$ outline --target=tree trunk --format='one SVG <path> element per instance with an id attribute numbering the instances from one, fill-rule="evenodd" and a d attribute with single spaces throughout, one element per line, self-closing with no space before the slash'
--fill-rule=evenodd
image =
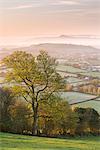
<path id="1" fill-rule="evenodd" d="M 33 122 L 32 135 L 37 135 L 38 131 L 38 103 L 37 106 L 33 108 L 34 115 L 33 118 Z"/>

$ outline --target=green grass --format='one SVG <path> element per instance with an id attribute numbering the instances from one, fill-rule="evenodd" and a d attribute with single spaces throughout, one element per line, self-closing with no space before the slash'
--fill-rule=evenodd
<path id="1" fill-rule="evenodd" d="M 72 106 L 84 108 L 90 107 L 88 108 L 94 108 L 100 115 L 100 101 L 99 100 L 97 101 L 93 100 L 91 101 L 85 102 L 74 105 Z"/>
<path id="2" fill-rule="evenodd" d="M 81 79 L 73 77 L 67 77 L 69 78 L 65 78 L 65 80 L 67 83 L 71 83 L 82 82 L 84 80 L 82 79 Z"/>
<path id="3" fill-rule="evenodd" d="M 87 101 L 90 99 L 98 97 L 97 96 L 89 94 L 82 93 L 78 92 L 59 92 L 59 94 L 64 100 L 69 101 L 67 102 L 73 106 L 78 107 L 85 108 L 89 107 L 90 108 L 94 108 L 100 115 L 100 98 L 94 99 L 96 100 Z M 86 101 L 88 102 L 83 102 Z M 74 104 L 77 103 L 79 104 Z"/>
<path id="4" fill-rule="evenodd" d="M 79 86 L 80 85 L 89 83 L 90 82 L 84 79 L 80 79 L 77 77 L 68 77 L 64 79 L 65 83 L 70 84 L 74 86 Z"/>
<path id="5" fill-rule="evenodd" d="M 86 72 L 86 71 L 78 68 L 72 67 L 74 66 L 62 65 L 58 65 L 57 68 L 57 70 L 62 71 L 73 73 L 77 73 Z"/>
<path id="6" fill-rule="evenodd" d="M 59 96 L 60 96 L 65 100 L 69 102 L 69 104 L 72 104 L 85 101 L 93 98 L 96 98 L 97 96 L 89 94 L 82 93 L 78 92 L 59 92 Z"/>
<path id="7" fill-rule="evenodd" d="M 75 138 L 65 139 L 49 138 L 37 137 L 27 136 L 17 135 L 5 133 L 0 133 L 0 150 L 99 150 L 100 148 L 100 141 L 99 143 L 100 137 L 93 137 Z"/>
<path id="8" fill-rule="evenodd" d="M 59 65 L 58 64 L 57 69 L 60 73 L 60 71 L 71 73 L 78 74 L 86 76 L 95 77 L 100 78 L 100 72 L 94 71 L 96 72 L 84 70 L 82 69 L 76 68 L 72 66 L 64 65 Z"/>
<path id="9" fill-rule="evenodd" d="M 86 76 L 94 77 L 97 78 L 95 77 L 100 78 L 100 72 L 95 72 L 89 71 L 91 72 L 85 72 L 80 74 Z"/>

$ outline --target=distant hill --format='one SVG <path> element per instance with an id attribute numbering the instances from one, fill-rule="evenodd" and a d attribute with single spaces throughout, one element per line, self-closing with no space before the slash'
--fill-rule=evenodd
<path id="1" fill-rule="evenodd" d="M 55 44 L 46 43 L 42 44 L 32 45 L 28 47 L 11 48 L 1 48 L 0 51 L 0 59 L 4 58 L 6 55 L 10 54 L 14 51 L 18 50 L 22 50 L 33 53 L 35 55 L 37 55 L 38 54 L 40 50 L 45 50 L 52 56 L 58 58 L 66 58 L 71 55 L 92 55 L 90 54 L 94 53 L 98 55 L 100 55 L 100 49 L 95 48 L 90 46 L 77 45 L 71 44 Z"/>

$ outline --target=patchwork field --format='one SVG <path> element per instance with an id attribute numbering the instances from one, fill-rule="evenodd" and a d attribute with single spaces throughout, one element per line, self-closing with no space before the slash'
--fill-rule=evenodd
<path id="1" fill-rule="evenodd" d="M 58 65 L 57 68 L 57 70 L 62 71 L 74 73 L 78 73 L 85 72 L 85 70 L 79 69 L 71 66 L 63 65 Z"/>
<path id="2" fill-rule="evenodd" d="M 81 73 L 81 75 L 94 77 L 95 78 L 100 78 L 100 72 L 83 72 L 85 73 Z"/>
<path id="3" fill-rule="evenodd" d="M 86 101 L 87 100 L 96 98 L 97 96 L 89 94 L 87 94 L 76 92 L 59 92 L 59 95 L 65 100 L 69 102 L 69 104 L 72 104 Z"/>
<path id="4" fill-rule="evenodd" d="M 29 136 L 18 135 L 5 133 L 0 133 L 0 150 L 99 150 L 100 148 L 100 141 L 99 143 L 100 137 L 92 137 L 76 138 L 68 138 L 64 139 L 54 138 L 35 137 Z"/>
<path id="5" fill-rule="evenodd" d="M 83 85 L 88 83 L 90 82 L 84 79 L 80 79 L 76 77 L 67 77 L 69 78 L 65 78 L 64 80 L 66 84 L 70 84 L 74 86 L 78 86 L 83 84 Z"/>
<path id="6" fill-rule="evenodd" d="M 99 76 L 100 72 L 87 72 L 84 70 L 72 67 L 73 66 L 68 66 L 60 65 L 57 67 L 57 71 L 58 70 L 62 71 L 59 73 L 63 73 L 61 74 L 64 78 L 64 76 L 71 76 L 69 77 L 64 79 L 66 83 L 72 84 L 74 86 L 79 86 L 79 85 L 88 83 L 88 81 L 83 78 L 84 79 L 81 79 L 77 77 L 77 73 L 78 73 L 82 74 L 86 76 L 88 75 L 88 76 L 100 77 L 100 76 Z M 82 107 L 91 107 L 98 111 L 100 114 L 100 101 L 99 103 L 98 99 L 95 101 L 91 100 L 93 101 L 89 101 L 84 103 L 80 103 L 80 102 L 83 102 L 90 99 L 96 98 L 96 96 L 94 95 L 81 93 L 79 92 L 60 92 L 59 95 L 60 93 L 61 97 L 65 99 L 65 100 L 69 102 L 69 104 L 79 103 L 80 104 L 77 104 L 77 106 Z M 4 80 L 4 77 L 0 76 L 0 87 L 5 86 L 12 86 L 12 84 L 4 83 L 3 84 Z"/>
<path id="7" fill-rule="evenodd" d="M 89 94 L 82 93 L 76 92 L 60 92 L 59 94 L 64 100 L 68 101 L 68 103 L 75 107 L 88 108 L 89 107 L 90 108 L 94 108 L 100 115 L 100 98 L 96 98 L 97 96 Z M 94 100 L 91 100 L 92 99 Z M 77 103 L 79 104 L 76 104 Z"/>
<path id="8" fill-rule="evenodd" d="M 84 80 L 82 79 L 81 79 L 73 77 L 69 77 L 64 79 L 66 80 L 66 84 L 67 82 L 70 83 L 82 82 Z"/>
<path id="9" fill-rule="evenodd" d="M 61 71 L 64 72 L 76 74 L 79 74 L 85 76 L 95 77 L 100 78 L 100 72 L 98 72 L 94 71 L 96 72 L 84 70 L 70 66 L 64 65 L 58 65 L 57 69 L 60 73 Z"/>

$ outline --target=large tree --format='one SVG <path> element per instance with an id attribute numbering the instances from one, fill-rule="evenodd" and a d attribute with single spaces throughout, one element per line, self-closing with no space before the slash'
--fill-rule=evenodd
<path id="1" fill-rule="evenodd" d="M 39 108 L 41 104 L 41 100 L 43 102 L 48 102 L 48 101 L 53 94 L 59 90 L 62 86 L 62 80 L 60 76 L 56 71 L 56 61 L 55 59 L 50 57 L 45 51 L 40 51 L 40 54 L 36 57 L 33 56 L 33 55 L 23 51 L 17 51 L 12 54 L 6 57 L 3 61 L 3 62 L 7 68 L 7 71 L 6 80 L 12 83 L 12 87 L 15 93 L 22 97 L 31 105 L 33 113 L 33 127 L 32 131 L 33 135 L 37 135 L 38 125 L 39 112 Z"/>

